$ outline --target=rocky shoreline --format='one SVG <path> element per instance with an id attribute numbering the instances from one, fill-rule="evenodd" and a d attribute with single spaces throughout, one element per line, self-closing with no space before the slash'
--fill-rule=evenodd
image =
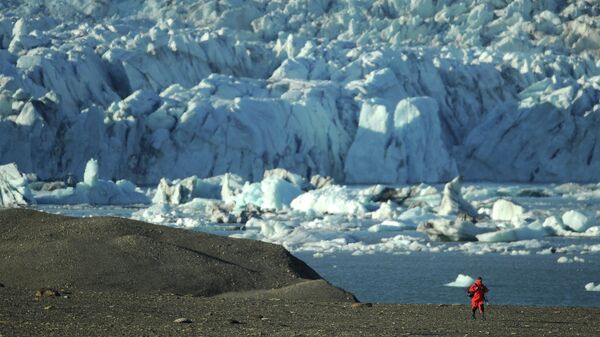
<path id="1" fill-rule="evenodd" d="M 288 300 L 275 297 L 256 299 L 237 297 L 206 298 L 168 294 L 148 293 L 74 291 L 56 296 L 37 298 L 32 290 L 5 287 L 0 289 L 0 336 L 283 336 L 521 336 L 597 336 L 600 329 L 600 308 L 577 308 L 494 306 L 488 307 L 488 320 L 469 320 L 469 308 L 465 305 L 430 305 L 374 304 L 343 302 L 321 302 L 313 300 Z"/>
<path id="2" fill-rule="evenodd" d="M 23 209 L 0 210 L 0 336 L 318 336 L 597 336 L 600 329 L 600 308 L 573 308 L 489 306 L 486 321 L 471 321 L 467 305 L 427 305 L 358 303 L 352 294 L 331 285 L 308 266 L 279 246 L 256 241 L 235 239 L 153 225 L 133 220 L 106 217 L 72 218 Z"/>

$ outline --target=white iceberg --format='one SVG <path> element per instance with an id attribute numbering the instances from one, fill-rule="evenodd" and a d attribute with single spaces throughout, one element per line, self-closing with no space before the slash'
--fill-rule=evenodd
<path id="1" fill-rule="evenodd" d="M 251 184 L 247 183 L 243 186 L 241 191 L 235 198 L 235 207 L 242 208 L 249 204 L 255 205 L 262 209 L 271 209 L 276 210 L 288 208 L 295 198 L 302 194 L 302 190 L 297 186 L 275 175 L 268 176 L 260 182 Z"/>
<path id="2" fill-rule="evenodd" d="M 307 181 L 304 177 L 281 168 L 266 170 L 263 175 L 263 179 L 270 177 L 275 177 L 280 178 L 294 185 L 303 190 L 307 190 L 312 188 L 311 183 Z M 319 178 L 314 178 L 317 179 Z"/>
<path id="3" fill-rule="evenodd" d="M 445 286 L 452 287 L 467 288 L 471 286 L 475 281 L 475 279 L 467 275 L 461 274 L 459 274 L 455 280 L 455 281 L 448 283 L 445 284 Z"/>
<path id="4" fill-rule="evenodd" d="M 370 226 L 368 229 L 369 232 L 378 232 L 399 231 L 409 229 L 414 229 L 414 227 L 408 224 L 402 222 L 391 220 L 386 220 L 381 223 Z"/>
<path id="5" fill-rule="evenodd" d="M 186 203 L 195 198 L 201 198 L 216 199 L 220 198 L 222 189 L 221 182 L 222 177 L 216 177 L 205 179 L 200 179 L 196 176 L 192 176 L 184 179 L 171 181 L 165 178 L 161 179 L 152 200 L 153 203 L 167 203 L 175 205 Z"/>
<path id="6" fill-rule="evenodd" d="M 367 211 L 364 205 L 355 198 L 345 186 L 333 185 L 307 192 L 300 195 L 291 202 L 291 208 L 298 211 L 305 212 L 313 212 L 320 213 L 356 215 L 360 216 L 364 215 Z"/>
<path id="7" fill-rule="evenodd" d="M 600 291 L 600 283 L 596 285 L 596 284 L 592 282 L 585 284 L 585 290 L 588 291 Z"/>
<path id="8" fill-rule="evenodd" d="M 499 221 L 517 221 L 523 216 L 524 212 L 524 207 L 512 201 L 504 199 L 498 199 L 493 205 L 491 215 L 492 220 Z"/>
<path id="9" fill-rule="evenodd" d="M 430 239 L 436 241 L 475 241 L 481 235 L 486 235 L 480 233 L 486 233 L 492 231 L 493 228 L 478 226 L 469 221 L 460 219 L 452 220 L 444 218 L 437 219 L 434 219 L 420 224 L 417 229 L 419 231 L 427 234 Z"/>
<path id="10" fill-rule="evenodd" d="M 557 263 L 561 264 L 568 263 L 581 263 L 585 262 L 585 259 L 575 256 L 573 258 L 569 258 L 565 256 L 562 256 L 557 259 Z"/>
<path id="11" fill-rule="evenodd" d="M 442 200 L 438 210 L 438 214 L 443 216 L 452 215 L 450 214 L 456 215 L 463 213 L 475 219 L 478 215 L 477 210 L 467 201 L 462 197 L 461 187 L 462 177 L 458 176 L 445 185 L 444 188 Z"/>
<path id="12" fill-rule="evenodd" d="M 594 221 L 590 216 L 583 213 L 579 211 L 573 210 L 565 212 L 562 216 L 562 220 L 565 226 L 567 226 L 573 230 L 577 232 L 584 232 L 590 227 L 594 226 Z"/>
<path id="13" fill-rule="evenodd" d="M 476 235 L 477 240 L 481 242 L 508 242 L 525 240 L 538 239 L 548 236 L 553 235 L 554 231 L 548 227 L 544 227 L 538 222 L 534 222 L 534 223 L 520 227 L 500 230 Z"/>
<path id="14" fill-rule="evenodd" d="M 35 204 L 36 202 L 28 185 L 28 180 L 20 173 L 16 164 L 13 163 L 0 166 L 0 208 L 16 207 L 29 205 L 30 204 Z"/>
<path id="15" fill-rule="evenodd" d="M 371 218 L 377 220 L 393 220 L 399 218 L 401 212 L 400 208 L 396 207 L 394 203 L 388 200 L 387 202 L 382 202 L 378 210 L 371 213 Z"/>
<path id="16" fill-rule="evenodd" d="M 42 204 L 81 204 L 104 205 L 148 204 L 150 201 L 147 196 L 137 189 L 135 185 L 129 181 L 125 180 L 121 180 L 114 182 L 98 178 L 98 162 L 94 159 L 90 159 L 86 166 L 84 174 L 84 181 L 77 183 L 75 188 L 69 187 L 36 194 L 35 199 Z"/>

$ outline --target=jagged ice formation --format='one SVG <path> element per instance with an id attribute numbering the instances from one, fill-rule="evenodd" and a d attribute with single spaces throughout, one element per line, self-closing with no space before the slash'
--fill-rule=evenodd
<path id="1" fill-rule="evenodd" d="M 0 164 L 16 162 L 22 172 L 35 173 L 42 179 L 60 179 L 72 174 L 82 179 L 86 161 L 97 157 L 102 179 L 128 179 L 138 184 L 156 184 L 161 178 L 208 177 L 230 172 L 258 181 L 266 169 L 281 167 L 307 177 L 319 173 L 350 183 L 403 183 L 447 181 L 459 173 L 467 180 L 518 181 L 583 181 L 600 179 L 600 60 L 600 4 L 594 0 L 544 1 L 473 0 L 464 2 L 445 0 L 408 0 L 174 1 L 11 0 L 0 3 Z"/>

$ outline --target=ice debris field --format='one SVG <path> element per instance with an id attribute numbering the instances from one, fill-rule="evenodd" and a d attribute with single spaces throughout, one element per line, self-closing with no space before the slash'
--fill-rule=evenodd
<path id="1" fill-rule="evenodd" d="M 555 254 L 557 265 L 585 264 L 600 252 L 600 73 L 600 2 L 593 0 L 542 1 L 522 0 L 411 0 L 173 1 L 7 0 L 0 5 L 0 207 L 22 205 L 81 215 L 110 212 L 156 223 L 278 243 L 296 253 L 323 259 L 339 253 L 361 256 L 372 254 L 457 253 L 472 255 L 494 253 L 508 255 Z M 600 275 L 590 275 L 579 287 L 599 292 Z"/>

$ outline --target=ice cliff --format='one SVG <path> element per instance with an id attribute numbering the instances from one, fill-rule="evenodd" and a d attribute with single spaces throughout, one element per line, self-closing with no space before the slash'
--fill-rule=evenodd
<path id="1" fill-rule="evenodd" d="M 195 176 L 202 178 L 230 172 L 257 181 L 267 169 L 284 168 L 306 177 L 319 173 L 347 183 L 403 183 L 447 181 L 459 173 L 467 180 L 516 181 L 583 181 L 600 179 L 600 5 L 596 0 L 540 1 L 475 0 L 460 2 L 445 0 L 408 0 L 174 1 L 11 0 L 0 3 L 0 164 L 15 162 L 23 172 L 36 173 L 40 179 L 61 179 L 71 174 L 81 180 L 89 158 L 99 159 L 98 176 L 104 179 L 128 179 L 137 184 L 156 184 L 163 177 L 174 179 Z"/>

